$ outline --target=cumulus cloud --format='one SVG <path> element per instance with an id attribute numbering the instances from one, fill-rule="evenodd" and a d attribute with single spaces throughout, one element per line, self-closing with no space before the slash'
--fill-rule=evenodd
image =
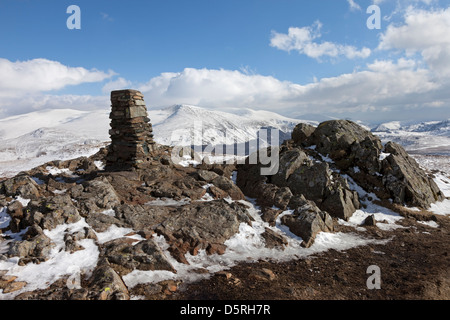
<path id="1" fill-rule="evenodd" d="M 396 50 L 403 51 L 408 55 L 419 53 L 432 71 L 437 75 L 446 77 L 450 76 L 450 8 L 437 10 L 421 10 L 410 8 L 405 15 L 404 24 L 398 26 L 393 24 L 389 25 L 385 33 L 381 35 L 379 49 L 384 50 Z"/>
<path id="2" fill-rule="evenodd" d="M 0 91 L 1 96 L 15 95 L 20 93 L 41 92 L 61 89 L 70 85 L 78 85 L 82 83 L 86 83 L 99 82 L 111 77 L 115 74 L 111 71 L 106 73 L 95 69 L 90 70 L 80 67 L 69 67 L 64 65 L 59 62 L 45 59 L 36 59 L 25 61 L 19 61 L 13 62 L 6 59 L 0 58 Z"/>
<path id="3" fill-rule="evenodd" d="M 322 23 L 318 21 L 311 26 L 304 27 L 300 28 L 296 27 L 290 27 L 287 34 L 277 32 L 273 31 L 270 42 L 271 46 L 281 50 L 289 52 L 293 50 L 310 57 L 318 60 L 323 57 L 328 57 L 335 58 L 341 56 L 343 56 L 349 59 L 362 58 L 368 58 L 371 54 L 371 50 L 365 47 L 360 50 L 353 46 L 338 44 L 326 41 L 316 42 L 317 39 L 321 38 L 321 33 Z"/>
<path id="4" fill-rule="evenodd" d="M 183 103 L 215 108 L 227 108 L 264 105 L 266 107 L 278 105 L 282 101 L 296 95 L 301 86 L 288 82 L 283 82 L 273 77 L 245 73 L 238 71 L 220 69 L 218 70 L 186 68 L 182 72 L 176 73 L 163 73 L 138 88 L 148 97 L 148 104 L 158 106 L 164 106 Z"/>
<path id="5" fill-rule="evenodd" d="M 93 97 L 88 95 L 84 96 L 70 95 L 59 95 L 51 94 L 52 91 L 59 90 L 69 86 L 73 86 L 88 83 L 100 82 L 112 77 L 116 74 L 111 71 L 105 72 L 94 69 L 89 70 L 81 67 L 70 67 L 58 62 L 45 59 L 36 59 L 25 61 L 18 61 L 14 62 L 0 57 L 0 115 L 5 116 L 33 111 L 42 108 L 65 108 L 86 109 L 98 106 L 99 102 L 99 98 Z"/>
<path id="6" fill-rule="evenodd" d="M 430 70 L 423 68 L 412 59 L 401 58 L 395 61 L 389 60 L 377 60 L 367 65 L 365 70 L 322 79 L 306 85 L 302 85 L 279 80 L 274 77 L 243 73 L 239 71 L 200 69 L 186 69 L 178 73 L 164 73 L 154 78 L 139 88 L 146 96 L 147 105 L 151 107 L 160 107 L 183 103 L 196 105 L 207 108 L 224 110 L 238 108 L 251 108 L 268 110 L 278 112 L 288 116 L 298 116 L 308 113 L 334 114 L 344 116 L 355 113 L 366 114 L 367 119 L 373 118 L 374 113 L 379 117 L 389 117 L 395 114 L 403 116 L 405 108 L 418 110 L 427 106 L 440 107 L 450 102 L 450 95 L 443 84 L 435 81 Z"/>

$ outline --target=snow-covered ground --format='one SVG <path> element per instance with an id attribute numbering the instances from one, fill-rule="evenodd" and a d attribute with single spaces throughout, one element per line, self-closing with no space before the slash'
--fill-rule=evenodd
<path id="1" fill-rule="evenodd" d="M 415 123 L 404 123 L 397 121 L 390 122 L 379 125 L 372 130 L 374 134 L 378 135 L 383 142 L 392 141 L 401 144 L 408 151 L 412 153 L 426 154 L 443 155 L 450 156 L 450 120 L 444 120 L 442 121 L 435 121 Z"/>
<path id="2" fill-rule="evenodd" d="M 297 258 L 303 258 L 313 254 L 331 249 L 343 250 L 372 243 L 386 244 L 387 240 L 376 240 L 367 238 L 351 233 L 321 233 L 317 236 L 314 244 L 309 248 L 301 248 L 302 239 L 290 233 L 288 229 L 280 224 L 281 216 L 294 213 L 291 209 L 282 213 L 275 227 L 271 227 L 261 219 L 259 208 L 250 201 L 239 201 L 248 206 L 249 212 L 255 220 L 251 226 L 244 223 L 240 225 L 240 231 L 225 243 L 228 247 L 224 255 L 207 255 L 203 249 L 195 257 L 188 253 L 186 258 L 190 265 L 178 263 L 167 250 L 169 246 L 163 236 L 154 235 L 154 239 L 163 251 L 177 272 L 161 271 L 149 271 L 135 270 L 122 278 L 129 289 L 140 283 L 153 283 L 170 279 L 179 279 L 185 282 L 195 281 L 207 277 L 216 272 L 228 269 L 240 262 L 255 262 L 259 260 L 286 261 Z M 87 239 L 77 242 L 85 248 L 71 254 L 62 250 L 64 246 L 64 235 L 81 230 L 88 225 L 82 218 L 78 223 L 61 225 L 51 231 L 44 232 L 56 245 L 53 249 L 48 260 L 39 264 L 18 265 L 18 258 L 11 258 L 0 262 L 0 270 L 8 270 L 7 275 L 17 276 L 16 281 L 24 281 L 28 284 L 20 290 L 9 294 L 0 293 L 0 300 L 12 299 L 20 293 L 27 291 L 46 288 L 55 281 L 65 276 L 82 275 L 89 277 L 98 262 L 99 250 L 93 239 Z M 287 237 L 288 245 L 286 250 L 265 248 L 263 239 L 261 235 L 266 227 Z M 111 240 L 123 237 L 133 233 L 133 229 L 111 226 L 108 230 L 102 233 L 97 233 L 99 243 L 104 243 Z M 384 213 L 380 210 L 379 217 L 394 223 L 396 219 L 391 219 L 391 213 Z M 210 272 L 207 274 L 200 274 L 194 271 L 199 268 L 204 268 Z M 144 240 L 139 236 L 130 236 L 138 241 Z"/>
<path id="3" fill-rule="evenodd" d="M 306 256 L 331 249 L 343 250 L 372 243 L 386 243 L 386 241 L 374 240 L 355 233 L 320 233 L 311 248 L 301 248 L 301 240 L 280 223 L 280 217 L 294 213 L 290 209 L 281 214 L 275 227 L 271 227 L 260 218 L 261 211 L 249 198 L 244 202 L 254 219 L 253 225 L 241 224 L 239 232 L 226 242 L 228 248 L 224 255 L 208 255 L 202 250 L 197 256 L 185 255 L 190 265 L 180 264 L 170 256 L 165 238 L 158 236 L 153 237 L 178 272 L 164 271 L 145 271 L 135 270 L 123 278 L 129 288 L 141 283 L 156 282 L 169 279 L 181 279 L 185 281 L 194 281 L 213 273 L 230 268 L 239 262 L 264 260 L 283 261 Z M 69 110 L 36 111 L 31 114 L 0 120 L 0 177 L 9 176 L 55 159 L 62 160 L 91 155 L 108 142 L 109 110 L 90 112 Z M 149 116 L 152 120 L 156 142 L 172 145 L 179 137 L 179 142 L 190 144 L 189 138 L 193 135 L 196 121 L 202 120 L 204 142 L 213 144 L 230 142 L 223 133 L 232 128 L 239 128 L 233 132 L 235 138 L 246 141 L 251 137 L 256 137 L 256 133 L 260 127 L 272 127 L 289 133 L 300 120 L 290 119 L 271 113 L 249 110 L 242 110 L 233 114 L 206 110 L 191 106 L 178 106 L 160 110 L 149 110 Z M 44 288 L 62 277 L 77 274 L 89 276 L 97 264 L 99 249 L 93 240 L 86 239 L 79 242 L 85 249 L 71 254 L 60 249 L 64 246 L 64 235 L 68 232 L 74 232 L 87 226 L 86 220 L 82 219 L 75 224 L 63 225 L 44 233 L 56 244 L 50 255 L 50 259 L 42 263 L 19 266 L 17 257 L 0 261 L 0 270 L 8 270 L 8 275 L 18 276 L 17 281 L 24 281 L 28 284 L 20 290 L 9 294 L 0 293 L 0 299 L 11 299 L 22 292 Z M 407 147 L 423 150 L 438 147 L 444 150 L 450 143 L 448 123 L 435 122 L 406 128 L 400 123 L 389 123 L 379 127 L 377 133 L 383 138 L 395 138 Z M 397 224 L 403 217 L 388 209 L 366 202 L 366 209 L 359 210 L 346 222 L 339 219 L 339 223 L 350 226 L 359 231 L 365 230 L 361 223 L 372 213 L 378 222 L 377 226 L 385 231 L 403 227 Z M 436 170 L 435 181 L 446 196 L 450 197 L 450 163 L 448 156 L 433 156 L 416 154 L 412 156 L 427 170 Z M 265 248 L 262 235 L 266 227 L 288 238 L 288 245 L 285 250 Z M 105 232 L 96 234 L 100 243 L 132 234 L 132 229 L 113 226 Z M 432 206 L 431 211 L 437 214 L 450 215 L 450 199 Z M 189 199 L 178 201 L 171 199 L 159 199 L 146 205 L 161 205 L 180 206 L 190 203 Z M 8 226 L 10 219 L 5 208 L 0 208 L 0 227 Z M 365 192 L 347 177 L 353 189 L 363 196 Z M 9 242 L 4 241 L 0 243 L 0 253 L 6 252 Z M 199 268 L 208 270 L 210 274 L 201 274 L 192 271 Z M 7 234 L 14 239 L 20 239 L 21 234 Z M 201 201 L 209 201 L 214 198 L 207 194 Z M 108 210 L 103 214 L 114 215 L 114 210 Z M 436 228 L 440 225 L 428 223 L 430 227 Z M 143 240 L 138 236 L 133 236 L 136 241 Z M 180 135 L 172 134 L 179 129 Z"/>
<path id="4" fill-rule="evenodd" d="M 302 239 L 290 232 L 289 228 L 281 224 L 281 216 L 293 214 L 293 210 L 286 210 L 278 218 L 274 227 L 262 220 L 260 208 L 255 204 L 254 200 L 249 198 L 240 202 L 248 207 L 248 211 L 254 220 L 250 225 L 242 222 L 238 233 L 225 242 L 227 249 L 224 255 L 207 255 L 203 249 L 196 256 L 185 254 L 189 265 L 177 262 L 168 251 L 168 245 L 162 236 L 153 235 L 155 240 L 177 272 L 163 271 L 150 271 L 134 270 L 122 278 L 129 289 L 141 283 L 155 283 L 165 280 L 181 280 L 186 283 L 207 277 L 219 271 L 226 270 L 241 262 L 255 262 L 261 260 L 280 262 L 305 257 L 332 249 L 339 251 L 370 244 L 387 244 L 390 240 L 377 240 L 364 236 L 365 228 L 362 223 L 370 215 L 374 215 L 380 229 L 388 231 L 406 227 L 397 224 L 404 217 L 386 208 L 374 204 L 368 200 L 364 200 L 365 208 L 356 211 L 349 221 L 338 220 L 338 223 L 352 227 L 361 233 L 319 233 L 310 249 L 301 247 Z M 12 299 L 22 292 L 39 289 L 44 289 L 57 280 L 67 276 L 71 282 L 82 276 L 89 277 L 97 264 L 99 256 L 99 250 L 94 240 L 87 239 L 77 242 L 85 248 L 71 254 L 63 250 L 65 234 L 79 231 L 88 226 L 83 217 L 78 223 L 60 225 L 51 231 L 45 230 L 45 234 L 57 245 L 52 250 L 48 260 L 39 264 L 18 265 L 18 258 L 11 258 L 0 261 L 0 270 L 8 270 L 7 275 L 16 276 L 16 281 L 24 281 L 28 284 L 16 292 L 4 294 L 0 292 L 0 300 Z M 106 232 L 96 233 L 99 244 L 118 238 L 127 237 L 132 238 L 138 242 L 145 239 L 138 235 L 130 228 L 123 228 L 113 225 Z M 277 248 L 269 249 L 265 247 L 262 234 L 267 228 L 287 238 L 288 244 L 284 250 Z M 191 203 L 190 199 L 176 201 L 172 199 L 162 198 L 145 204 L 151 206 L 181 206 Z M 346 176 L 351 187 L 364 199 L 369 199 L 368 194 L 350 178 Z M 1 208 L 0 213 L 0 226 L 6 227 L 11 219 L 6 212 L 6 208 Z M 450 179 L 444 176 L 438 176 L 446 187 L 442 189 L 448 196 L 450 191 Z M 436 205 L 436 210 L 441 210 L 450 204 L 449 200 Z M 7 248 L 7 241 L 1 242 L 0 253 L 4 253 Z M 214 198 L 207 193 L 201 201 L 210 201 Z M 7 233 L 12 239 L 20 239 L 21 235 Z M 431 228 L 439 228 L 438 223 L 425 223 Z M 105 210 L 104 215 L 115 215 L 114 210 Z M 206 269 L 208 274 L 195 272 L 199 268 Z M 26 205 L 28 199 L 18 199 Z M 376 199 L 375 194 L 370 194 L 371 198 Z M 139 299 L 144 297 L 136 296 L 132 299 Z M 48 170 L 58 170 L 49 166 Z"/>
<path id="5" fill-rule="evenodd" d="M 82 111 L 66 109 L 58 110 L 44 110 L 7 118 L 0 120 L 0 177 L 10 177 L 20 172 L 53 160 L 66 160 L 94 154 L 102 147 L 110 143 L 109 132 L 110 127 L 109 110 Z M 308 122 L 300 120 L 287 118 L 272 112 L 244 109 L 238 110 L 234 113 L 207 110 L 199 107 L 186 105 L 180 105 L 164 109 L 153 109 L 149 108 L 148 113 L 152 124 L 155 141 L 161 144 L 189 146 L 199 141 L 200 145 L 240 144 L 257 139 L 258 131 L 262 128 L 273 128 L 279 130 L 281 141 L 290 137 L 290 133 L 298 122 Z M 317 124 L 314 120 L 307 123 Z"/>

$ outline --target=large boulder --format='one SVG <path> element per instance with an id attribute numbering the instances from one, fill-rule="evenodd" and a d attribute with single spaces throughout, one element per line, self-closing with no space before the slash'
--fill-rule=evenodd
<path id="1" fill-rule="evenodd" d="M 333 159 L 341 170 L 347 170 L 352 167 L 358 167 L 370 174 L 374 174 L 379 171 L 380 167 L 379 158 L 382 149 L 382 145 L 380 139 L 369 131 L 365 129 L 361 126 L 351 121 L 345 120 L 335 120 L 323 122 L 319 125 L 310 138 L 310 144 L 315 145 L 318 152 Z"/>
<path id="2" fill-rule="evenodd" d="M 163 235 L 169 243 L 171 251 L 179 261 L 186 263 L 182 256 L 189 251 L 194 254 L 201 249 L 205 249 L 211 253 L 215 251 L 211 248 L 224 248 L 224 242 L 239 232 L 240 223 L 250 223 L 251 219 L 245 206 L 235 202 L 229 203 L 223 199 L 218 201 L 199 202 L 184 206 L 179 208 L 177 212 L 165 220 L 156 228 L 156 232 Z"/>
<path id="3" fill-rule="evenodd" d="M 306 145 L 309 138 L 314 132 L 315 131 L 315 127 L 311 125 L 304 123 L 299 123 L 294 129 L 292 133 L 292 139 L 296 145 Z"/>
<path id="4" fill-rule="evenodd" d="M 437 201 L 443 201 L 445 197 L 436 184 L 420 167 L 416 161 L 408 155 L 404 148 L 397 144 L 389 141 L 384 147 L 385 157 L 382 161 L 382 165 L 383 183 L 385 187 L 390 193 L 392 198 L 395 203 L 422 208 L 428 208 L 433 203 Z"/>
<path id="5" fill-rule="evenodd" d="M 279 163 L 279 168 L 278 172 L 274 175 L 270 177 L 272 182 L 278 186 L 287 186 L 287 181 L 292 174 L 299 168 L 306 164 L 310 164 L 311 161 L 306 153 L 299 148 L 295 148 L 284 152 L 280 152 Z"/>

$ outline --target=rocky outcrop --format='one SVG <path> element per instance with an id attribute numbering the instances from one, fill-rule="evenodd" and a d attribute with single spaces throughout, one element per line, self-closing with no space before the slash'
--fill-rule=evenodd
<path id="1" fill-rule="evenodd" d="M 445 199 L 444 195 L 439 189 L 435 182 L 422 170 L 414 159 L 410 157 L 400 145 L 389 141 L 384 148 L 385 157 L 381 162 L 382 169 L 380 171 L 382 175 L 382 180 L 383 184 L 395 203 L 422 208 L 428 208 L 433 203 L 437 201 L 441 201 Z"/>
<path id="2" fill-rule="evenodd" d="M 30 199 L 37 200 L 40 194 L 38 185 L 28 174 L 22 173 L 10 179 L 0 182 L 0 193 L 7 195 L 5 196 L 10 196 L 14 197 L 19 196 L 25 199 Z"/>
<path id="3" fill-rule="evenodd" d="M 315 150 L 325 156 L 329 156 L 336 164 L 340 170 L 347 171 L 353 167 L 357 167 L 372 175 L 380 171 L 380 166 L 379 157 L 381 153 L 382 147 L 380 139 L 361 126 L 351 121 L 345 120 L 334 120 L 321 123 L 316 129 L 310 138 L 308 144 L 309 146 L 316 145 Z"/>
<path id="4" fill-rule="evenodd" d="M 295 202 L 295 199 L 302 195 L 307 199 L 313 201 L 323 210 L 327 210 L 331 216 L 347 220 L 360 206 L 357 192 L 351 190 L 346 179 L 330 169 L 329 164 L 315 159 L 312 155 L 312 150 L 301 149 L 300 147 L 285 147 L 280 150 L 279 157 L 279 170 L 274 176 L 261 176 L 260 171 L 261 165 L 254 165 L 246 164 L 238 167 L 237 185 L 249 196 L 256 198 L 259 204 L 263 206 L 275 206 L 281 209 L 292 208 L 291 201 Z"/>
<path id="5" fill-rule="evenodd" d="M 345 120 L 337 120 L 325 122 L 319 125 L 309 139 L 309 146 L 315 146 L 316 151 L 331 158 L 339 170 L 349 175 L 363 188 L 378 195 L 382 199 L 390 199 L 399 204 L 410 206 L 415 206 L 425 209 L 429 208 L 430 204 L 444 199 L 442 193 L 433 181 L 406 152 L 403 147 L 390 141 L 383 147 L 379 138 L 367 130 L 353 122 Z"/>
<path id="6" fill-rule="evenodd" d="M 292 133 L 292 139 L 296 145 L 305 145 L 306 147 L 308 140 L 314 132 L 315 131 L 315 127 L 311 125 L 303 123 L 299 123 L 294 129 Z"/>
<path id="7" fill-rule="evenodd" d="M 294 129 L 291 141 L 285 141 L 279 150 L 279 171 L 270 177 L 261 175 L 262 163 L 252 164 L 246 163 L 238 166 L 237 184 L 246 195 L 256 199 L 257 203 L 263 207 L 263 219 L 273 224 L 279 212 L 273 206 L 282 210 L 289 208 L 296 211 L 296 215 L 283 217 L 282 222 L 291 226 L 306 238 L 305 243 L 310 244 L 317 232 L 332 229 L 312 226 L 323 226 L 324 217 L 340 218 L 347 221 L 361 205 L 358 193 L 352 189 L 349 179 L 355 182 L 367 192 L 373 192 L 382 200 L 390 199 L 395 203 L 427 209 L 432 202 L 444 200 L 442 193 L 433 181 L 406 152 L 401 146 L 390 142 L 383 147 L 380 139 L 358 124 L 345 120 L 336 120 L 322 123 L 316 128 L 301 123 Z M 313 203 L 317 210 L 307 213 L 300 213 L 298 208 L 303 206 L 303 197 Z M 278 196 L 282 192 L 283 196 Z"/>

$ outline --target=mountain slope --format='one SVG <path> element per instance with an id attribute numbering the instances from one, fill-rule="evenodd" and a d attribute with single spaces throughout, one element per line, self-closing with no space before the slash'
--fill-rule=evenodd
<path id="1" fill-rule="evenodd" d="M 313 124 L 318 124 L 312 121 L 305 121 L 287 118 L 272 112 L 262 111 L 258 111 L 247 109 L 236 110 L 232 113 L 208 110 L 190 105 L 179 105 L 160 111 L 149 111 L 149 115 L 151 120 L 154 112 L 159 116 L 163 112 L 170 114 L 167 118 L 160 122 L 156 122 L 152 121 L 155 136 L 155 140 L 159 143 L 167 145 L 187 145 L 198 144 L 195 138 L 200 138 L 202 145 L 209 145 L 243 143 L 257 138 L 257 133 L 260 128 L 274 128 L 280 130 L 283 139 L 288 133 L 288 135 L 299 122 L 307 122 Z"/>
<path id="2" fill-rule="evenodd" d="M 396 121 L 381 124 L 372 130 L 377 135 L 381 138 L 383 142 L 392 141 L 403 145 L 408 152 L 425 154 L 429 153 L 439 155 L 450 155 L 450 120 L 445 120 L 443 121 L 436 121 L 416 123 L 403 123 Z"/>
<path id="3" fill-rule="evenodd" d="M 23 170 L 28 170 L 35 166 L 55 159 L 62 160 L 70 159 L 75 157 L 91 155 L 110 142 L 109 133 L 110 126 L 109 109 L 90 111 L 82 111 L 66 109 L 58 110 L 44 110 L 7 118 L 0 120 L 0 177 L 13 175 Z M 198 107 L 186 105 L 178 105 L 169 108 L 161 109 L 149 109 L 148 113 L 152 123 L 155 141 L 161 144 L 170 145 L 190 145 L 194 143 L 193 137 L 200 137 L 202 145 L 230 144 L 245 142 L 256 138 L 259 128 L 274 128 L 280 130 L 280 141 L 289 138 L 292 130 L 301 120 L 287 118 L 272 112 L 243 109 L 235 110 L 231 113 L 209 110 Z M 311 120 L 310 124 L 318 124 Z"/>

